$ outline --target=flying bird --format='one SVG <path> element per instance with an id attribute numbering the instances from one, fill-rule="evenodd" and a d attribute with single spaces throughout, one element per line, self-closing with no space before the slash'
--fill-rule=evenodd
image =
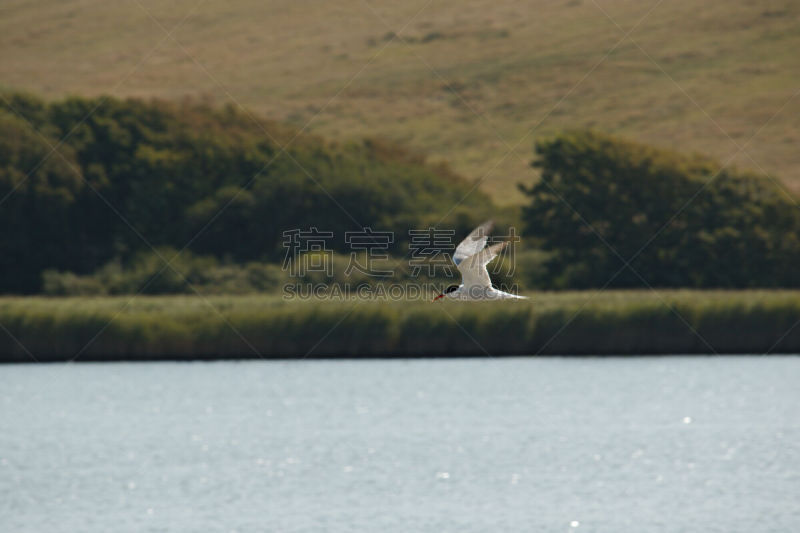
<path id="1" fill-rule="evenodd" d="M 527 299 L 527 297 L 519 296 L 496 289 L 492 285 L 487 266 L 510 242 L 495 243 L 487 247 L 488 235 L 493 227 L 493 221 L 489 220 L 476 228 L 457 246 L 452 258 L 462 277 L 462 285 L 450 285 L 445 291 L 436 297 L 434 301 L 444 298 L 459 300 Z"/>

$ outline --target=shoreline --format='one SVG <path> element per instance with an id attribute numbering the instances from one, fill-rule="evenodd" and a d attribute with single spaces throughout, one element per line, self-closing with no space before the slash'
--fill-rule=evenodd
<path id="1" fill-rule="evenodd" d="M 278 356 L 262 357 L 245 355 L 241 356 L 199 357 L 188 356 L 184 357 L 177 356 L 135 357 L 125 358 L 81 357 L 75 361 L 67 359 L 47 359 L 20 361 L 0 360 L 0 367 L 9 366 L 76 364 L 157 363 L 206 363 L 243 362 L 288 363 L 340 361 L 345 362 L 415 361 L 424 360 L 439 360 L 446 361 L 534 359 L 572 359 L 576 360 L 597 359 L 619 360 L 624 359 L 643 359 L 708 358 L 787 358 L 800 357 L 800 352 L 788 353 L 773 352 L 767 355 L 756 353 L 693 353 L 613 354 L 544 354 L 532 355 L 508 354 L 467 356 L 461 355 L 438 355 L 434 356 L 422 355 L 372 356 L 351 356 L 347 355 L 298 357 Z"/>
<path id="2" fill-rule="evenodd" d="M 294 359 L 427 358 L 533 356 L 582 356 L 758 355 L 800 354 L 800 291 L 607 291 L 601 294 L 588 292 L 536 293 L 526 302 L 433 303 L 379 302 L 289 301 L 273 296 L 216 296 L 207 298 L 182 296 L 81 298 L 1 297 L 0 305 L 0 363 L 20 362 L 257 359 L 290 360 Z"/>

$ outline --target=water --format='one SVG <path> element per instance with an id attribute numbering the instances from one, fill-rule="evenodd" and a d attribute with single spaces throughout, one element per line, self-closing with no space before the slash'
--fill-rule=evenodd
<path id="1" fill-rule="evenodd" d="M 12 532 L 158 532 L 513 532 L 800 532 L 800 358 L 516 359 L 95 364 L 2 366 L 0 374 L 0 530 Z"/>

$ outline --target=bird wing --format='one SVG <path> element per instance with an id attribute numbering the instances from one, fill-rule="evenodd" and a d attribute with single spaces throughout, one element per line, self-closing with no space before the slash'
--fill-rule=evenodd
<path id="1" fill-rule="evenodd" d="M 491 286 L 491 280 L 486 266 L 508 245 L 508 242 L 502 242 L 487 247 L 458 263 L 457 266 L 462 275 L 462 281 L 465 288 L 474 287 L 479 287 L 486 288 Z"/>
<path id="2" fill-rule="evenodd" d="M 457 247 L 452 257 L 453 261 L 457 266 L 464 260 L 474 255 L 483 250 L 486 245 L 488 239 L 488 235 L 494 225 L 492 219 L 485 222 L 473 230 Z"/>

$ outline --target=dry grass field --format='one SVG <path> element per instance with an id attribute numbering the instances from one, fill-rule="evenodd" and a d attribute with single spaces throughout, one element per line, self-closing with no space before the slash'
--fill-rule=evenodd
<path id="1" fill-rule="evenodd" d="M 414 0 L 399 2 L 354 0 L 320 1 L 127 0 L 110 2 L 99 0 L 4 0 L 0 6 L 0 87 L 34 91 L 53 98 L 69 94 L 177 98 L 201 95 L 223 104 L 232 100 L 259 114 L 335 138 L 381 136 L 398 140 L 451 164 L 459 173 L 476 180 L 502 204 L 521 201 L 514 184 L 536 179 L 528 165 L 534 138 L 567 128 L 591 127 L 657 145 L 704 153 L 778 176 L 790 189 L 800 193 L 800 96 L 792 99 L 800 87 L 800 3 L 789 0 L 595 0 L 465 0 L 457 2 Z"/>

